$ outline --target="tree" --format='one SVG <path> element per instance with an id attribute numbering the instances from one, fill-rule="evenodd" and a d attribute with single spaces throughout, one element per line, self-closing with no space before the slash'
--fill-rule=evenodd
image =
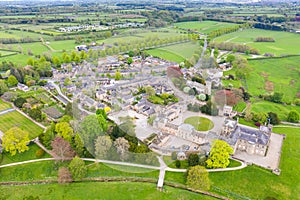
<path id="1" fill-rule="evenodd" d="M 69 142 L 73 141 L 72 140 L 72 139 L 74 132 L 72 128 L 69 123 L 65 122 L 59 122 L 61 123 L 57 123 L 55 127 L 55 131 L 58 133 L 56 134 Z"/>
<path id="2" fill-rule="evenodd" d="M 74 151 L 71 147 L 69 142 L 60 137 L 57 137 L 51 142 L 52 152 L 56 155 L 63 161 L 67 158 L 71 158 L 75 156 L 75 152 Z"/>
<path id="3" fill-rule="evenodd" d="M 108 128 L 108 124 L 107 121 L 103 115 L 99 114 L 100 115 L 96 115 L 99 123 L 102 128 L 104 132 L 106 132 Z"/>
<path id="4" fill-rule="evenodd" d="M 127 64 L 130 65 L 134 62 L 133 61 L 132 57 L 129 57 L 127 60 Z"/>
<path id="5" fill-rule="evenodd" d="M 252 120 L 255 122 L 259 122 L 261 124 L 265 124 L 263 123 L 267 122 L 268 116 L 268 114 L 263 112 L 258 112 L 260 113 L 254 113 L 253 116 Z"/>
<path id="6" fill-rule="evenodd" d="M 148 94 L 150 96 L 154 96 L 156 92 L 155 93 L 155 89 L 151 86 L 146 86 L 145 88 L 146 94 Z"/>
<path id="7" fill-rule="evenodd" d="M 30 57 L 27 61 L 27 65 L 34 66 L 34 61 L 32 57 Z"/>
<path id="8" fill-rule="evenodd" d="M 294 123 L 298 123 L 299 121 L 299 117 L 300 119 L 299 113 L 295 110 L 293 110 L 289 112 L 287 119 L 287 121 Z"/>
<path id="9" fill-rule="evenodd" d="M 226 168 L 229 164 L 230 163 L 229 159 L 231 154 L 233 154 L 233 150 L 231 146 L 229 145 L 224 141 L 220 140 L 216 140 L 213 144 L 213 145 L 210 152 L 209 159 L 206 161 L 208 169 L 209 168 Z"/>
<path id="10" fill-rule="evenodd" d="M 28 111 L 29 116 L 35 120 L 40 121 L 42 120 L 42 113 L 40 109 L 39 108 L 35 108 L 30 110 L 29 109 L 29 113 Z"/>
<path id="11" fill-rule="evenodd" d="M 117 70 L 115 74 L 115 80 L 120 80 L 122 76 L 119 70 Z"/>
<path id="12" fill-rule="evenodd" d="M 74 148 L 76 152 L 79 156 L 83 156 L 84 154 L 84 144 L 79 134 L 76 134 L 74 138 Z"/>
<path id="13" fill-rule="evenodd" d="M 14 127 L 5 132 L 2 139 L 2 143 L 3 147 L 6 151 L 10 152 L 13 157 L 17 152 L 20 153 L 21 153 L 30 149 L 29 148 L 27 145 L 30 141 L 29 137 L 29 133 L 26 131 L 24 131 L 17 127 Z"/>
<path id="14" fill-rule="evenodd" d="M 231 54 L 227 56 L 226 61 L 227 62 L 231 63 L 232 65 L 232 63 L 235 59 L 235 56 Z"/>
<path id="15" fill-rule="evenodd" d="M 271 124 L 273 125 L 277 125 L 280 124 L 280 120 L 277 114 L 278 113 L 270 112 L 268 114 L 268 119 L 269 119 Z"/>
<path id="16" fill-rule="evenodd" d="M 114 141 L 114 145 L 116 148 L 119 155 L 121 159 L 121 160 L 125 160 L 127 157 L 127 153 L 129 149 L 130 146 L 128 142 L 125 138 L 121 137 L 119 138 L 118 138 Z"/>
<path id="17" fill-rule="evenodd" d="M 12 87 L 17 85 L 18 83 L 18 81 L 15 76 L 11 75 L 8 77 L 8 78 L 7 82 L 9 87 Z"/>
<path id="18" fill-rule="evenodd" d="M 4 94 L 4 93 L 8 91 L 8 88 L 4 80 L 0 80 L 0 96 Z"/>
<path id="19" fill-rule="evenodd" d="M 195 189 L 207 191 L 211 188 L 210 187 L 211 183 L 209 179 L 209 174 L 205 167 L 201 166 L 194 166 L 189 169 L 187 173 L 187 186 L 192 188 Z"/>
<path id="20" fill-rule="evenodd" d="M 23 104 L 27 102 L 26 99 L 25 99 L 21 97 L 17 98 L 14 102 L 14 105 L 19 108 L 22 108 Z"/>
<path id="21" fill-rule="evenodd" d="M 39 138 L 42 143 L 46 148 L 50 148 L 51 147 L 51 143 L 54 138 L 55 138 L 55 133 L 54 135 L 55 129 L 55 124 L 56 123 L 52 122 L 50 127 L 48 127 L 46 131 L 39 136 Z"/>
<path id="22" fill-rule="evenodd" d="M 112 145 L 112 141 L 109 136 L 105 136 L 107 135 L 103 136 L 100 136 L 96 139 L 95 144 L 95 157 L 101 159 L 106 159 L 109 151 Z"/>
<path id="23" fill-rule="evenodd" d="M 195 166 L 199 164 L 199 156 L 197 154 L 193 154 L 193 153 L 189 155 L 188 160 L 188 165 L 191 166 Z"/>
<path id="24" fill-rule="evenodd" d="M 74 157 L 72 161 L 71 161 L 69 165 L 69 169 L 72 175 L 73 180 L 78 181 L 85 177 L 87 173 L 87 168 L 84 161 L 82 160 L 77 156 L 75 157 Z"/>
<path id="25" fill-rule="evenodd" d="M 58 183 L 63 184 L 67 183 L 71 183 L 73 181 L 71 172 L 70 171 L 67 167 L 61 167 L 60 169 L 59 167 L 58 174 Z"/>

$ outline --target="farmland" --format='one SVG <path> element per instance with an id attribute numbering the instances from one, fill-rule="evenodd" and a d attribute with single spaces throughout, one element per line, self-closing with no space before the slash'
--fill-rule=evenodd
<path id="1" fill-rule="evenodd" d="M 29 132 L 29 136 L 31 140 L 32 139 L 36 137 L 42 133 L 43 129 L 24 116 L 18 112 L 17 111 L 13 111 L 2 115 L 0 115 L 0 130 L 3 132 L 5 132 L 11 128 L 15 126 L 16 126 L 24 130 Z"/>
<path id="2" fill-rule="evenodd" d="M 194 22 L 184 22 L 176 23 L 173 25 L 179 28 L 184 29 L 186 29 L 195 30 L 205 34 L 207 34 L 213 31 L 223 28 L 227 28 L 235 26 L 237 24 L 231 23 L 220 22 L 210 21 L 198 21 Z"/>
<path id="3" fill-rule="evenodd" d="M 299 54 L 300 52 L 299 48 L 300 44 L 300 35 L 298 34 L 285 32 L 273 31 L 257 29 L 246 29 L 244 30 L 228 34 L 215 38 L 214 41 L 219 42 L 229 42 L 234 43 L 245 44 L 259 50 L 260 54 L 268 53 L 272 53 L 278 56 L 280 55 L 295 54 Z M 276 42 L 253 42 L 258 37 L 269 37 L 273 38 Z"/>

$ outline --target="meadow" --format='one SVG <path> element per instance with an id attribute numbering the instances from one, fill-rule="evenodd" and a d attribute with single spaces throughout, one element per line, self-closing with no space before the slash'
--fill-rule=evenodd
<path id="1" fill-rule="evenodd" d="M 16 126 L 28 132 L 29 132 L 29 138 L 32 139 L 36 138 L 39 135 L 43 132 L 43 129 L 24 116 L 18 112 L 17 111 L 13 111 L 2 115 L 0 115 L 0 130 L 3 132 L 5 132 L 11 128 L 15 126 Z"/>
<path id="2" fill-rule="evenodd" d="M 189 29 L 198 31 L 202 33 L 207 34 L 211 32 L 219 29 L 232 27 L 237 25 L 238 24 L 230 23 L 221 22 L 211 21 L 194 21 L 192 22 L 184 22 L 174 23 L 174 26 L 183 29 Z"/>
<path id="3" fill-rule="evenodd" d="M 210 200 L 215 198 L 210 197 L 190 192 L 185 190 L 177 189 L 170 187 L 166 186 L 164 187 L 165 191 L 161 192 L 156 189 L 156 185 L 151 183 L 126 182 L 126 184 L 122 182 L 85 182 L 81 183 L 63 184 L 65 185 L 57 184 L 36 185 L 18 186 L 1 186 L 0 193 L 2 197 L 5 197 L 5 199 L 22 199 L 26 196 L 39 197 L 39 199 L 71 199 L 75 200 L 86 199 L 116 199 L 120 200 L 137 199 L 158 199 L 165 200 L 174 199 L 189 200 L 193 199 L 195 200 L 199 199 L 204 200 Z"/>
<path id="4" fill-rule="evenodd" d="M 214 41 L 219 42 L 229 42 L 234 43 L 245 44 L 258 50 L 261 54 L 270 53 L 274 54 L 278 56 L 283 55 L 300 54 L 299 45 L 300 47 L 300 34 L 285 32 L 274 31 L 258 29 L 244 29 L 244 30 L 231 33 L 215 38 Z M 253 42 L 258 37 L 269 37 L 273 38 L 276 42 Z"/>
<path id="5" fill-rule="evenodd" d="M 246 84 L 238 80 L 228 81 L 229 80 L 223 81 L 224 85 L 233 84 L 234 87 L 238 87 L 242 86 L 246 88 L 251 95 L 256 96 L 268 94 L 275 92 L 283 93 L 283 102 L 293 102 L 297 98 L 299 98 L 300 83 L 299 76 L 300 70 L 299 56 L 292 56 L 294 57 L 282 58 L 265 59 L 257 60 L 249 60 L 249 65 L 251 66 L 252 70 L 246 80 Z M 235 73 L 233 69 L 224 73 L 226 75 Z"/>

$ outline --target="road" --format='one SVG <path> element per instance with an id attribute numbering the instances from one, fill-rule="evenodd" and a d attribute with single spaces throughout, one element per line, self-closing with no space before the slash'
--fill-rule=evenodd
<path id="1" fill-rule="evenodd" d="M 0 115 L 3 115 L 8 113 L 11 112 L 15 111 L 15 109 L 11 108 L 4 110 L 0 112 Z"/>
<path id="2" fill-rule="evenodd" d="M 198 67 L 199 69 L 202 61 L 203 56 L 204 57 L 206 49 L 207 49 L 207 41 L 205 37 L 205 39 L 203 49 L 200 57 L 198 61 L 194 67 L 195 68 L 197 69 Z"/>

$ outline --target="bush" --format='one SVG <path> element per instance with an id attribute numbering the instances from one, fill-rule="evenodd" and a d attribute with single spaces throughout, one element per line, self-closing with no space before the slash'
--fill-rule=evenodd
<path id="1" fill-rule="evenodd" d="M 45 155 L 45 151 L 42 149 L 40 149 L 36 151 L 36 157 L 39 158 L 43 157 Z"/>
<path id="2" fill-rule="evenodd" d="M 182 163 L 178 160 L 176 160 L 175 163 L 176 168 L 180 168 L 181 164 Z"/>

